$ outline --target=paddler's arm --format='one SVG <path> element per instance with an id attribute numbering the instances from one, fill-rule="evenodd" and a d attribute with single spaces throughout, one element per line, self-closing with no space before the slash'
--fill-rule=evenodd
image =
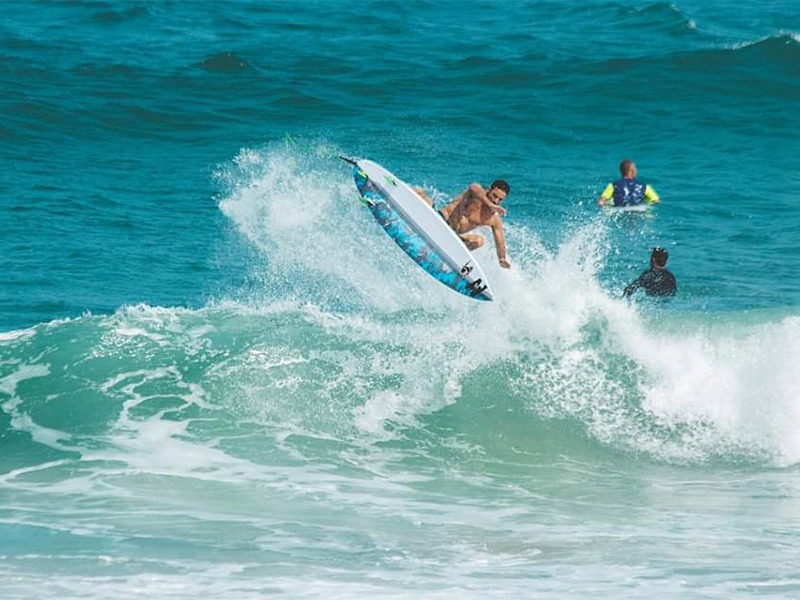
<path id="1" fill-rule="evenodd" d="M 491 222 L 491 226 L 494 238 L 497 255 L 499 263 L 502 267 L 507 269 L 511 266 L 506 254 L 506 246 L 504 238 L 502 223 L 498 215 L 495 215 Z"/>
<path id="2" fill-rule="evenodd" d="M 623 292 L 623 298 L 629 297 L 639 289 L 643 285 L 645 274 L 649 271 L 645 271 L 635 280 L 626 286 Z"/>
<path id="3" fill-rule="evenodd" d="M 649 204 L 658 203 L 660 202 L 660 198 L 653 188 L 649 185 L 650 184 L 646 185 L 644 194 L 645 202 Z"/>
<path id="4" fill-rule="evenodd" d="M 608 205 L 613 195 L 613 184 L 609 183 L 602 193 L 598 199 L 598 205 L 603 206 Z"/>

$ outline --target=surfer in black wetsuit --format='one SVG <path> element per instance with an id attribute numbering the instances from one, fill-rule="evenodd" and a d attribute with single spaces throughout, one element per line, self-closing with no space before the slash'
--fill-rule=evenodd
<path id="1" fill-rule="evenodd" d="M 668 253 L 666 249 L 658 247 L 652 249 L 651 258 L 651 268 L 645 271 L 634 281 L 625 288 L 623 293 L 623 297 L 628 297 L 641 287 L 645 288 L 645 293 L 649 296 L 674 296 L 677 290 L 676 280 L 673 274 L 665 267 L 668 259 Z"/>

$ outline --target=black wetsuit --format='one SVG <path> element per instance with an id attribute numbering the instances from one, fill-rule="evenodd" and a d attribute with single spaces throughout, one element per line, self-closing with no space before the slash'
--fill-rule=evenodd
<path id="1" fill-rule="evenodd" d="M 673 274 L 665 268 L 652 268 L 643 272 L 640 277 L 628 285 L 623 292 L 623 297 L 627 297 L 631 295 L 640 287 L 644 287 L 645 291 L 648 296 L 671 296 L 675 295 L 677 288 L 676 280 Z"/>

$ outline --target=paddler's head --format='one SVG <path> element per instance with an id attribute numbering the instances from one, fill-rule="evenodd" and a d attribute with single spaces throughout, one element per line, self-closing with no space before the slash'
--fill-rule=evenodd
<path id="1" fill-rule="evenodd" d="M 624 159 L 620 164 L 619 168 L 621 176 L 626 179 L 632 179 L 636 178 L 637 172 L 636 166 L 634 162 L 628 159 Z"/>
<path id="2" fill-rule="evenodd" d="M 669 254 L 665 248 L 659 247 L 653 247 L 651 255 L 651 266 L 658 268 L 663 268 L 666 266 Z"/>

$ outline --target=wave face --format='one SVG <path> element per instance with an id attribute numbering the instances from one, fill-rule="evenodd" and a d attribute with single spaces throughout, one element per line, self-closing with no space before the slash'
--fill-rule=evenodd
<path id="1" fill-rule="evenodd" d="M 486 588 L 469 583 L 492 564 L 513 580 L 503 588 L 518 594 L 532 573 L 557 571 L 564 560 L 594 564 L 592 545 L 604 543 L 619 560 L 634 561 L 630 546 L 645 549 L 675 526 L 652 516 L 674 514 L 676 496 L 696 537 L 714 537 L 729 522 L 750 529 L 763 522 L 760 511 L 795 500 L 788 492 L 800 457 L 795 425 L 798 415 L 796 355 L 800 317 L 787 317 L 778 322 L 647 323 L 621 301 L 607 299 L 581 263 L 570 260 L 580 248 L 568 247 L 538 262 L 542 271 L 529 282 L 510 283 L 516 295 L 540 308 L 534 312 L 503 303 L 477 313 L 464 308 L 457 297 L 385 311 L 375 297 L 348 311 L 289 301 L 246 305 L 228 302 L 198 310 L 135 306 L 108 316 L 85 316 L 6 334 L 0 343 L 0 401 L 3 448 L 2 573 L 15 597 L 33 597 L 34 592 L 100 597 L 139 589 L 157 597 L 178 586 L 181 598 L 197 595 L 205 585 L 226 596 L 244 595 L 266 584 L 293 596 L 310 587 L 356 597 L 372 587 L 377 575 L 386 594 L 405 594 L 408 577 L 421 589 L 443 594 L 440 577 L 478 597 Z M 707 550 L 676 551 L 670 567 L 653 575 L 668 583 Z M 604 580 L 601 571 L 591 566 L 579 577 L 553 581 L 553 595 Z M 738 538 L 723 536 L 721 552 L 739 549 Z M 698 585 L 717 577 L 709 568 L 693 574 Z M 758 537 L 776 543 L 785 533 L 779 528 Z M 348 574 L 345 582 L 330 576 L 331 563 Z M 752 496 L 746 517 L 739 514 L 744 497 Z M 573 292 L 566 296 L 557 290 L 568 281 Z M 629 528 L 625 541 L 612 539 Z M 86 580 L 99 583 L 87 593 Z"/>
<path id="2" fill-rule="evenodd" d="M 796 596 L 800 590 L 797 510 L 800 456 L 800 286 L 797 282 L 800 100 L 800 15 L 792 1 L 750 7 L 731 2 L 410 2 L 6 3 L 0 25 L 2 284 L 0 288 L 0 587 L 8 598 L 255 598 L 281 594 L 291 597 L 560 598 L 591 595 L 614 598 Z M 393 245 L 361 203 L 341 154 L 372 158 L 444 204 L 472 181 L 510 180 L 506 234 L 513 269 L 498 267 L 491 239 L 476 253 L 498 299 L 491 303 L 470 302 L 435 282 Z M 596 198 L 626 156 L 664 200 L 647 215 L 597 215 Z M 641 272 L 653 245 L 668 247 L 680 294 L 665 302 L 620 299 L 622 288 Z"/>

